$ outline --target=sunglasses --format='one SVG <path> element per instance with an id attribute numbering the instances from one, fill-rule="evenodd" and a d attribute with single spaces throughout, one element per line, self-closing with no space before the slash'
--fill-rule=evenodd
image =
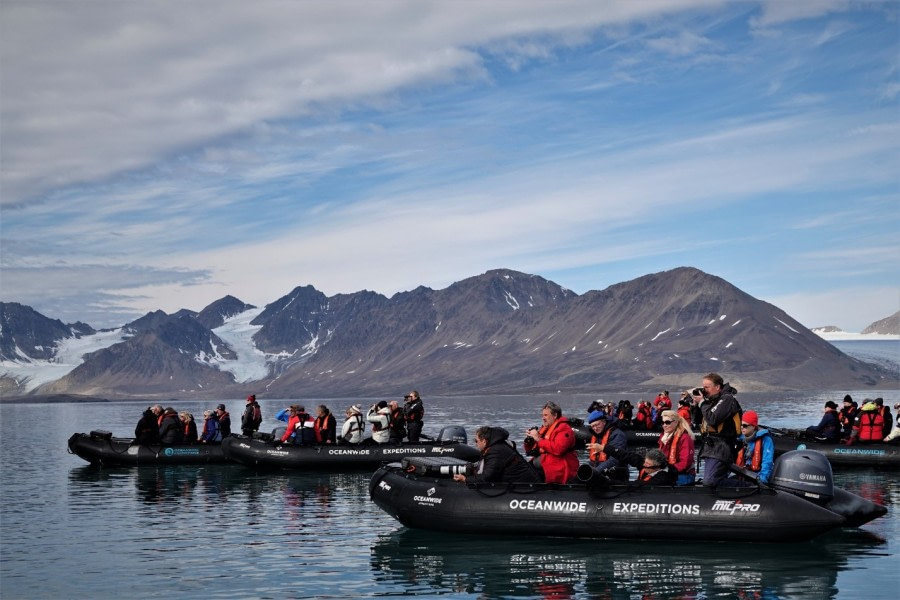
<path id="1" fill-rule="evenodd" d="M 669 425 L 675 422 L 671 420 L 664 420 L 661 422 L 665 425 Z"/>
<path id="2" fill-rule="evenodd" d="M 745 423 L 742 423 L 741 426 L 741 428 L 748 428 L 753 427 L 753 425 Z"/>

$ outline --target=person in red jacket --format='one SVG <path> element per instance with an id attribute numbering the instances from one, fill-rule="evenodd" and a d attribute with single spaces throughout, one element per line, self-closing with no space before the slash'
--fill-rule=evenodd
<path id="1" fill-rule="evenodd" d="M 577 456 L 574 449 L 576 441 L 575 435 L 566 418 L 562 416 L 562 409 L 555 402 L 549 402 L 542 408 L 542 428 L 532 428 L 526 431 L 524 445 L 526 452 L 531 454 L 538 453 L 539 465 L 544 474 L 544 480 L 548 483 L 565 483 L 570 479 L 575 478 L 579 464 Z"/>
<path id="2" fill-rule="evenodd" d="M 695 481 L 696 474 L 695 461 L 695 449 L 694 436 L 689 423 L 678 412 L 671 410 L 664 410 L 661 417 L 663 432 L 658 441 L 658 446 L 665 456 L 667 462 L 677 473 L 676 485 L 692 485 Z"/>

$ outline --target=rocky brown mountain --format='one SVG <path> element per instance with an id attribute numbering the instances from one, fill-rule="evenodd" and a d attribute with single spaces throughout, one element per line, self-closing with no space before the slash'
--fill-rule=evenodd
<path id="1" fill-rule="evenodd" d="M 84 363 L 62 378 L 39 389 L 36 393 L 96 394 L 110 397 L 190 394 L 197 396 L 221 397 L 265 389 L 269 397 L 391 396 L 411 386 L 433 395 L 442 394 L 619 391 L 690 387 L 704 373 L 718 370 L 741 389 L 855 389 L 898 384 L 896 372 L 850 358 L 774 306 L 751 297 L 724 280 L 692 268 L 679 268 L 578 295 L 541 277 L 503 269 L 490 271 L 439 290 L 422 287 L 390 297 L 367 291 L 329 297 L 307 284 L 268 305 L 253 319 L 255 348 L 266 354 L 270 376 L 241 385 L 220 366 L 241 357 L 211 330 L 250 307 L 229 296 L 196 313 L 181 310 L 175 315 L 151 313 L 126 326 L 136 333 L 131 339 L 86 356 Z"/>

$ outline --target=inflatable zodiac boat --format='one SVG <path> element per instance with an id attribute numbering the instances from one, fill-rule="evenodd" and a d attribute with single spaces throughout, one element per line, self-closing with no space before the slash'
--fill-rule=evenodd
<path id="1" fill-rule="evenodd" d="M 606 484 L 593 486 L 589 483 L 568 485 L 538 484 L 463 484 L 453 481 L 449 474 L 464 467 L 458 461 L 410 459 L 377 469 L 369 484 L 370 497 L 376 504 L 406 527 L 483 534 L 524 534 L 583 538 L 664 539 L 776 542 L 791 542 L 807 540 L 841 526 L 857 526 L 887 513 L 884 507 L 834 487 L 830 464 L 816 452 L 794 452 L 779 458 L 772 477 L 773 487 L 756 486 L 750 487 L 655 486 Z"/>
<path id="2" fill-rule="evenodd" d="M 888 469 L 900 469 L 900 445 L 884 443 L 859 443 L 849 446 L 837 443 L 830 443 L 810 437 L 803 430 L 781 429 L 770 429 L 775 446 L 776 456 L 795 450 L 814 450 L 825 455 L 833 466 L 874 467 Z"/>
<path id="3" fill-rule="evenodd" d="M 222 443 L 222 450 L 227 458 L 245 465 L 269 468 L 296 469 L 372 469 L 386 462 L 397 461 L 407 456 L 424 457 L 448 457 L 465 461 L 475 461 L 481 457 L 478 449 L 468 445 L 465 430 L 460 426 L 444 427 L 436 440 L 397 444 L 377 444 L 373 443 L 326 445 L 289 445 L 263 439 L 251 439 L 241 435 L 227 437 Z"/>
<path id="4" fill-rule="evenodd" d="M 117 438 L 107 431 L 96 430 L 89 433 L 75 433 L 68 439 L 68 448 L 70 452 L 95 465 L 110 466 L 160 465 L 200 464 L 221 463 L 229 462 L 223 452 L 220 444 L 169 445 L 158 444 L 134 445 L 134 438 Z"/>

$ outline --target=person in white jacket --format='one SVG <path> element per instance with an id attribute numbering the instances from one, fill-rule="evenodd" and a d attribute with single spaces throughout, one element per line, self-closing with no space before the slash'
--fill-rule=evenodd
<path id="1" fill-rule="evenodd" d="M 390 408 L 386 401 L 382 400 L 370 408 L 365 419 L 372 424 L 372 440 L 377 443 L 382 444 L 388 443 L 390 439 Z"/>
<path id="2" fill-rule="evenodd" d="M 339 442 L 342 443 L 357 444 L 361 442 L 365 433 L 364 419 L 361 413 L 361 409 L 359 405 L 354 405 L 346 410 L 346 419 L 343 425 Z"/>
<path id="3" fill-rule="evenodd" d="M 884 438 L 884 442 L 890 442 L 900 437 L 900 403 L 894 404 L 894 409 L 898 411 L 896 420 L 894 420 L 893 427 L 890 433 Z"/>

